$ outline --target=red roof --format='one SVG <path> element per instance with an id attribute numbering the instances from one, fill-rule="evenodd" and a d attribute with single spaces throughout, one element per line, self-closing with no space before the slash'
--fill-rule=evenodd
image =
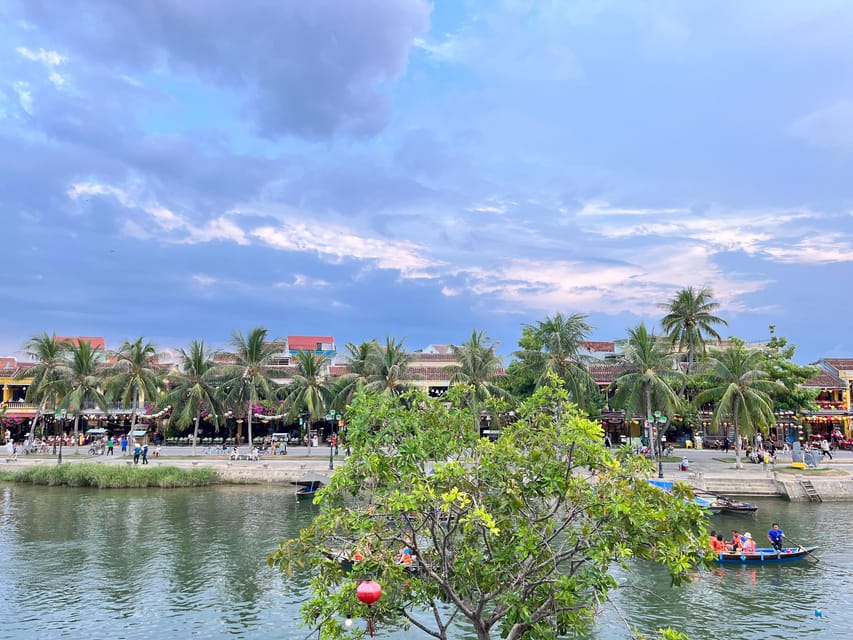
<path id="1" fill-rule="evenodd" d="M 625 370 L 625 366 L 620 363 L 593 363 L 588 368 L 589 372 L 597 385 L 601 386 L 608 385 L 616 380 L 619 376 L 623 374 Z"/>
<path id="2" fill-rule="evenodd" d="M 615 342 L 611 341 L 581 341 L 581 346 L 590 352 L 603 353 L 615 353 Z"/>
<path id="3" fill-rule="evenodd" d="M 89 337 L 79 336 L 69 337 L 57 336 L 56 339 L 59 342 L 66 342 L 74 344 L 82 342 L 87 343 L 94 348 L 105 349 L 105 339 L 102 337 Z"/>
<path id="4" fill-rule="evenodd" d="M 287 336 L 288 348 L 292 351 L 316 351 L 318 343 L 332 345 L 334 345 L 334 336 Z"/>
<path id="5" fill-rule="evenodd" d="M 836 371 L 853 370 L 853 358 L 827 358 L 822 361 L 835 369 Z"/>
<path id="6" fill-rule="evenodd" d="M 837 377 L 825 372 L 820 372 L 819 374 L 804 382 L 802 386 L 809 387 L 814 387 L 830 389 L 846 389 L 847 385 Z"/>

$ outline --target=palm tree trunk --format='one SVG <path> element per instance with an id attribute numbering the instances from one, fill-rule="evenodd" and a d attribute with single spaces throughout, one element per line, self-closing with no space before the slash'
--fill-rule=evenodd
<path id="1" fill-rule="evenodd" d="M 252 429 L 252 414 L 253 402 L 250 400 L 248 405 L 247 422 L 248 444 L 250 452 L 253 446 Z"/>
<path id="2" fill-rule="evenodd" d="M 79 424 L 80 414 L 79 410 L 75 412 L 74 429 L 74 439 L 75 453 L 79 453 Z"/>
<path id="3" fill-rule="evenodd" d="M 733 422 L 734 426 L 736 443 L 735 442 L 736 464 L 736 469 L 743 469 L 743 465 L 741 459 L 741 441 L 738 424 L 739 412 L 739 403 L 736 399 L 734 406 L 733 415 Z"/>
<path id="4" fill-rule="evenodd" d="M 29 451 L 35 436 L 36 427 L 38 423 L 39 418 L 43 419 L 43 415 L 46 403 L 46 399 L 43 399 L 39 406 L 35 417 L 31 425 L 31 426 L 28 438 L 28 444 L 25 450 Z"/>
<path id="5" fill-rule="evenodd" d="M 137 413 L 138 403 L 138 395 L 135 394 L 132 404 L 131 423 L 130 428 L 132 432 L 134 430 Z"/>
<path id="6" fill-rule="evenodd" d="M 196 455 L 196 445 L 198 438 L 198 434 L 201 416 L 200 414 L 197 414 L 195 421 L 192 448 L 191 455 L 194 456 Z"/>
<path id="7" fill-rule="evenodd" d="M 308 448 L 308 455 L 312 454 L 311 453 L 312 440 L 311 435 L 311 418 L 310 413 L 307 419 L 307 428 L 306 437 Z"/>

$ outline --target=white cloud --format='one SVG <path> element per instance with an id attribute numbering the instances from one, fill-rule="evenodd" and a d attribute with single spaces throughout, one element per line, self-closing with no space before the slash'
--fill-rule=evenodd
<path id="1" fill-rule="evenodd" d="M 241 246 L 246 246 L 251 243 L 243 229 L 226 217 L 221 216 L 200 227 L 195 227 L 185 223 L 190 232 L 190 237 L 189 242 L 196 243 L 207 242 L 217 240 L 229 240 Z"/>
<path id="2" fill-rule="evenodd" d="M 681 208 L 634 208 L 614 207 L 605 201 L 591 201 L 586 203 L 577 213 L 578 216 L 661 216 L 680 215 L 689 213 L 689 209 Z"/>
<path id="3" fill-rule="evenodd" d="M 33 102 L 32 94 L 29 88 L 29 84 L 22 81 L 18 81 L 13 84 L 13 87 L 18 97 L 21 108 L 26 112 L 31 115 L 33 114 L 32 106 Z"/>
<path id="4" fill-rule="evenodd" d="M 769 255 L 776 261 L 784 263 L 805 264 L 823 264 L 849 262 L 853 261 L 853 247 L 848 239 L 840 234 L 826 233 L 802 239 L 795 244 L 778 247 L 765 248 L 764 252 Z"/>
<path id="5" fill-rule="evenodd" d="M 292 282 L 287 282 L 281 281 L 274 283 L 275 288 L 294 289 L 308 289 L 329 287 L 331 283 L 325 280 L 311 277 L 303 274 L 295 274 Z"/>
<path id="6" fill-rule="evenodd" d="M 190 279 L 196 284 L 202 287 L 210 287 L 218 283 L 218 279 L 212 276 L 204 274 L 193 274 Z"/>
<path id="7" fill-rule="evenodd" d="M 66 62 L 66 58 L 57 52 L 41 48 L 37 51 L 33 51 L 25 47 L 17 47 L 16 52 L 23 57 L 29 60 L 41 62 L 48 66 L 57 66 Z"/>

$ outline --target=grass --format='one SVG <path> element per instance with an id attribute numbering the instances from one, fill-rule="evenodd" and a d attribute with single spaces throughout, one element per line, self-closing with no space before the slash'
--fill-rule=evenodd
<path id="1" fill-rule="evenodd" d="M 795 474 L 817 476 L 845 476 L 850 475 L 846 472 L 838 469 L 822 468 L 807 468 L 805 469 L 795 468 L 789 465 L 781 466 L 777 464 L 775 471 L 781 473 L 795 475 Z"/>
<path id="2" fill-rule="evenodd" d="M 118 465 L 107 465 L 87 463 L 45 466 L 35 466 L 17 471 L 0 472 L 0 480 L 49 486 L 89 487 L 104 488 L 144 488 L 148 487 L 169 488 L 207 486 L 217 482 L 216 472 L 209 468 L 186 470 L 175 467 L 163 466 L 141 468 L 136 466 Z"/>

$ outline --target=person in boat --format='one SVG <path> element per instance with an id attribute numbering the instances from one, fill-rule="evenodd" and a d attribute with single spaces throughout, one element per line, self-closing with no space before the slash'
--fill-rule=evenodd
<path id="1" fill-rule="evenodd" d="M 709 546 L 712 550 L 715 549 L 716 535 L 717 535 L 715 530 L 711 530 L 709 533 L 708 542 Z"/>
<path id="2" fill-rule="evenodd" d="M 745 553 L 756 553 L 756 545 L 754 541 L 750 532 L 745 532 L 742 541 L 742 551 Z"/>
<path id="3" fill-rule="evenodd" d="M 778 523 L 773 523 L 771 528 L 768 532 L 768 539 L 772 547 L 778 552 L 782 550 L 782 540 L 786 537 L 783 530 L 782 531 Z"/>
<path id="4" fill-rule="evenodd" d="M 413 558 L 411 549 L 408 545 L 404 545 L 399 551 L 395 559 L 397 563 L 408 566 L 412 564 Z"/>
<path id="5" fill-rule="evenodd" d="M 717 553 L 727 553 L 728 551 L 725 541 L 723 538 L 722 534 L 717 534 L 712 544 L 712 549 Z"/>
<path id="6" fill-rule="evenodd" d="M 729 545 L 732 552 L 737 552 L 741 551 L 742 547 L 742 538 L 740 534 L 737 530 L 732 530 L 732 537 L 730 545 Z"/>

